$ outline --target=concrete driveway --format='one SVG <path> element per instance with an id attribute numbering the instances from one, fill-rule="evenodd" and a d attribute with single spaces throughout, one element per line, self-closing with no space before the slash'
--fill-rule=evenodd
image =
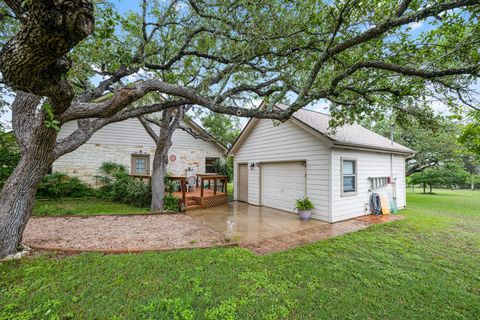
<path id="1" fill-rule="evenodd" d="M 216 231 L 223 233 L 227 239 L 241 243 L 250 243 L 287 234 L 293 233 L 307 229 L 328 224 L 317 220 L 301 221 L 296 214 L 266 207 L 259 207 L 239 202 L 230 202 L 229 204 L 201 210 L 197 210 L 187 211 L 187 215 L 193 218 L 201 220 L 211 228 Z"/>
<path id="2" fill-rule="evenodd" d="M 259 207 L 238 202 L 232 202 L 226 205 L 200 210 L 187 211 L 187 215 L 193 218 L 201 220 L 212 229 L 225 235 L 226 238 L 239 243 L 240 246 L 248 249 L 255 253 L 260 255 L 278 252 L 310 243 L 335 237 L 367 228 L 372 224 L 383 223 L 403 219 L 404 216 L 396 215 L 378 216 L 368 215 L 331 224 L 317 220 L 301 221 L 296 214 L 265 207 Z"/>

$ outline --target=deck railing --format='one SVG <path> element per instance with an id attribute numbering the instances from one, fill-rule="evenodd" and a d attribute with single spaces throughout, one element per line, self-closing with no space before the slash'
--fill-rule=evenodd
<path id="1" fill-rule="evenodd" d="M 224 175 L 212 174 L 196 174 L 197 178 L 197 188 L 200 182 L 200 184 L 201 192 L 200 192 L 202 199 L 204 195 L 204 187 L 205 183 L 203 182 L 207 181 L 208 183 L 208 189 L 211 189 L 211 182 L 213 179 L 213 183 L 214 187 L 213 190 L 215 196 L 217 192 L 217 185 L 218 187 L 217 181 L 222 181 L 222 191 L 220 192 L 228 193 L 226 185 L 227 185 L 227 183 L 228 177 Z"/>
<path id="2" fill-rule="evenodd" d="M 228 198 L 228 192 L 227 187 L 228 177 L 224 175 L 214 174 L 196 174 L 196 188 L 200 187 L 200 197 L 204 198 L 205 194 L 204 189 L 207 187 L 211 191 L 213 183 L 213 196 L 217 195 L 218 187 L 219 182 L 221 182 L 221 192 L 227 194 Z M 188 191 L 187 188 L 187 176 L 169 176 L 168 179 L 174 181 L 179 181 L 180 191 L 182 195 L 181 199 L 181 203 L 186 207 L 187 203 L 186 195 Z M 151 179 L 151 175 L 146 175 L 130 174 L 131 177 L 137 180 L 149 182 Z M 205 182 L 208 182 L 206 187 Z"/>

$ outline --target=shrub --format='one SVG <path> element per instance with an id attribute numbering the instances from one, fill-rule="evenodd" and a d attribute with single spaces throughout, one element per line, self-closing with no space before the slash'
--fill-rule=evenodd
<path id="1" fill-rule="evenodd" d="M 300 198 L 296 199 L 296 202 L 295 207 L 299 210 L 310 210 L 314 208 L 314 207 L 309 198 L 307 197 L 302 197 L 304 198 Z"/>
<path id="2" fill-rule="evenodd" d="M 122 203 L 129 204 L 140 207 L 150 207 L 152 196 L 150 183 L 134 179 L 134 178 L 128 175 L 126 167 L 120 164 L 109 162 L 104 162 L 98 171 L 102 174 L 96 177 L 103 185 L 100 189 L 100 195 Z M 165 183 L 164 209 L 170 211 L 179 211 L 180 207 L 179 206 L 178 199 L 171 195 L 175 188 L 174 182 L 166 178 Z"/>
<path id="3" fill-rule="evenodd" d="M 227 176 L 228 182 L 231 182 L 233 179 L 233 157 L 228 157 L 225 162 L 218 159 L 216 160 L 215 161 L 213 165 L 216 173 Z"/>
<path id="4" fill-rule="evenodd" d="M 61 173 L 53 173 L 44 177 L 42 181 L 39 185 L 37 192 L 37 196 L 41 197 L 50 198 L 75 197 L 90 197 L 96 195 L 96 190 L 92 188 L 83 182 L 79 179 L 75 177 L 71 177 L 65 174 Z"/>
<path id="5" fill-rule="evenodd" d="M 167 193 L 164 197 L 164 210 L 169 211 L 175 211 L 175 212 L 180 210 L 179 202 L 177 198 L 170 193 Z"/>
<path id="6" fill-rule="evenodd" d="M 122 203 L 131 204 L 140 207 L 149 207 L 151 202 L 151 189 L 150 184 L 145 182 L 136 180 L 126 174 L 125 176 L 117 177 L 115 181 L 111 185 L 111 189 L 110 193 L 113 199 Z"/>
<path id="7" fill-rule="evenodd" d="M 128 177 L 127 168 L 123 165 L 112 162 L 104 162 L 100 168 L 99 167 L 100 175 L 96 176 L 98 182 L 102 185 L 99 189 L 101 196 L 106 197 L 113 197 L 112 189 L 115 181 Z"/>

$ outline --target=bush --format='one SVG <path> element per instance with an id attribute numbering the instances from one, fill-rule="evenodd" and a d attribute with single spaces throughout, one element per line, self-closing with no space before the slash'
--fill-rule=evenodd
<path id="1" fill-rule="evenodd" d="M 126 167 L 120 164 L 109 162 L 107 162 L 102 164 L 99 170 L 102 174 L 96 178 L 104 185 L 100 189 L 100 195 L 118 202 L 146 208 L 150 207 L 152 196 L 150 183 L 138 180 L 135 179 L 128 174 Z M 175 188 L 174 182 L 166 178 L 165 183 L 164 209 L 168 211 L 178 211 L 180 210 L 178 199 L 173 196 L 172 193 Z"/>
<path id="2" fill-rule="evenodd" d="M 112 162 L 104 162 L 100 168 L 100 175 L 95 177 L 102 185 L 99 189 L 101 197 L 108 198 L 121 203 L 130 204 L 139 207 L 149 207 L 151 202 L 151 189 L 150 184 L 142 181 L 136 180 L 128 174 L 127 169 L 124 165 Z"/>
<path id="3" fill-rule="evenodd" d="M 79 179 L 75 177 L 71 177 L 65 174 L 61 173 L 53 173 L 44 177 L 37 190 L 37 196 L 47 198 L 79 197 L 90 197 L 96 195 L 96 190 L 92 188 L 83 182 Z"/>
<path id="4" fill-rule="evenodd" d="M 233 157 L 228 157 L 225 162 L 218 159 L 216 160 L 215 161 L 213 165 L 216 173 L 227 176 L 228 182 L 231 182 L 233 179 Z"/>
<path id="5" fill-rule="evenodd" d="M 134 205 L 140 207 L 149 207 L 151 203 L 151 189 L 150 184 L 145 182 L 136 180 L 126 174 L 125 176 L 117 177 L 115 181 L 111 184 L 111 188 L 110 195 L 112 195 L 112 199 L 124 203 Z"/>
<path id="6" fill-rule="evenodd" d="M 99 189 L 101 197 L 110 197 L 110 198 L 114 196 L 112 189 L 115 181 L 123 179 L 129 176 L 128 175 L 126 167 L 123 165 L 111 162 L 104 162 L 99 169 L 100 175 L 96 176 L 97 180 L 102 186 Z"/>
<path id="7" fill-rule="evenodd" d="M 179 201 L 177 198 L 170 193 L 167 193 L 164 197 L 164 210 L 167 211 L 174 211 L 176 212 L 180 210 Z"/>

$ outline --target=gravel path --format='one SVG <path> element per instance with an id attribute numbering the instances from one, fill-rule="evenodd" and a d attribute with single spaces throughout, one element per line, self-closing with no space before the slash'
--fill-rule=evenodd
<path id="1" fill-rule="evenodd" d="M 211 247 L 225 244 L 223 235 L 211 229 L 201 222 L 182 214 L 165 214 L 159 215 L 102 216 L 82 217 L 52 217 L 30 218 L 23 236 L 23 243 L 34 248 L 74 251 L 133 252 L 137 251 L 168 250 L 182 248 Z"/>

